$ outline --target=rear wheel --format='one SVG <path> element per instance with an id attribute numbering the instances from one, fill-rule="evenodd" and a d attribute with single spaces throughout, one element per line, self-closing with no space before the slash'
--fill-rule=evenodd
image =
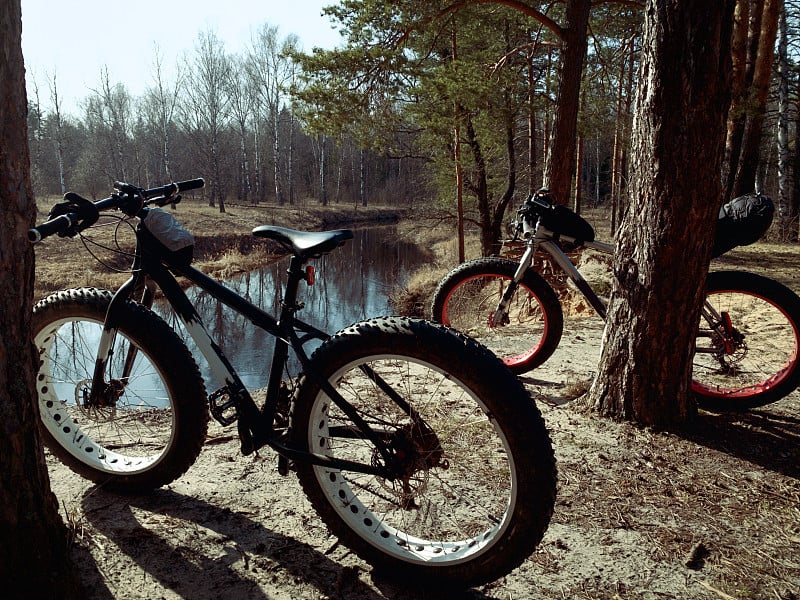
<path id="1" fill-rule="evenodd" d="M 73 471 L 92 481 L 123 492 L 140 492 L 165 485 L 182 475 L 195 461 L 205 440 L 208 418 L 204 385 L 197 366 L 183 342 L 162 319 L 142 306 L 129 301 L 124 307 L 124 314 L 104 376 L 106 389 L 95 402 L 88 399 L 103 321 L 112 296 L 108 291 L 84 288 L 58 292 L 38 302 L 34 308 L 33 322 L 34 338 L 40 361 L 36 382 L 43 437 L 48 448 Z M 129 365 L 124 374 L 126 359 Z"/>
<path id="2" fill-rule="evenodd" d="M 701 406 L 718 410 L 740 410 L 764 405 L 778 400 L 795 390 L 800 382 L 800 298 L 787 287 L 766 277 L 747 272 L 724 271 L 708 273 L 706 302 L 701 320 L 694 361 L 692 388 Z"/>
<path id="3" fill-rule="evenodd" d="M 303 380 L 294 405 L 291 432 L 293 446 L 327 456 L 390 469 L 396 476 L 386 477 L 297 461 L 299 481 L 317 512 L 340 540 L 388 576 L 412 585 L 440 585 L 464 587 L 492 581 L 510 572 L 532 553 L 546 530 L 554 507 L 556 476 L 553 450 L 540 413 L 518 380 L 493 355 L 475 341 L 446 328 L 424 321 L 397 317 L 378 319 L 356 324 L 335 335 L 314 353 L 313 366 L 387 445 L 391 456 L 387 459 L 354 422 L 310 377 Z M 379 381 L 388 385 L 403 401 L 396 400 Z"/>
<path id="4" fill-rule="evenodd" d="M 519 264 L 506 259 L 489 257 L 470 261 L 455 268 L 440 282 L 434 294 L 432 314 L 434 320 L 454 328 L 476 339 L 490 349 L 515 373 L 524 373 L 544 363 L 558 347 L 563 330 L 563 314 L 557 297 L 551 286 L 537 273 L 530 268 L 516 287 L 504 318 L 496 319 L 494 313 L 512 281 Z"/>

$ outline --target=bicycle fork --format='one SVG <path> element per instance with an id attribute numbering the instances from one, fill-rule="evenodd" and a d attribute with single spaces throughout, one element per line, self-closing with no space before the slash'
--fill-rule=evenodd
<path id="1" fill-rule="evenodd" d="M 507 325 L 509 320 L 508 313 L 508 308 L 513 297 L 520 282 L 531 265 L 536 249 L 536 244 L 528 244 L 519 264 L 512 280 L 506 288 L 500 301 L 497 307 L 490 317 L 490 326 Z"/>
<path id="2" fill-rule="evenodd" d="M 519 284 L 532 264 L 535 253 L 540 247 L 550 255 L 559 267 L 573 282 L 584 297 L 601 318 L 605 320 L 607 310 L 605 304 L 593 290 L 589 284 L 556 243 L 546 238 L 542 239 L 535 238 L 528 243 L 512 280 L 505 291 L 501 300 L 491 317 L 491 325 L 503 325 L 508 323 L 508 308 Z M 586 246 L 605 253 L 612 253 L 614 248 L 609 245 L 598 242 L 586 243 Z M 543 234 L 550 235 L 550 231 Z"/>
<path id="3" fill-rule="evenodd" d="M 107 310 L 105 319 L 98 346 L 90 390 L 84 392 L 84 407 L 113 407 L 124 391 L 133 368 L 134 363 L 138 354 L 138 348 L 130 342 L 125 350 L 125 356 L 122 369 L 117 377 L 112 378 L 110 371 L 106 380 L 108 366 L 113 356 L 118 329 L 119 317 L 119 307 L 138 289 L 142 290 L 141 303 L 148 308 L 152 306 L 154 295 L 152 286 L 145 283 L 138 277 L 134 276 L 119 289 L 112 299 Z"/>
<path id="4" fill-rule="evenodd" d="M 708 330 L 700 329 L 698 337 L 710 338 L 711 342 L 711 347 L 696 347 L 695 352 L 700 353 L 714 354 L 723 369 L 731 368 L 723 357 L 734 355 L 737 351 L 746 350 L 744 342 L 744 336 L 734 327 L 729 313 L 725 311 L 719 312 L 706 300 L 701 310 L 702 319 L 708 324 Z"/>

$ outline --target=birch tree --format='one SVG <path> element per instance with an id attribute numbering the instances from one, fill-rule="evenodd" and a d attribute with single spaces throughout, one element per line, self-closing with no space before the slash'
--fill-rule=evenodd
<path id="1" fill-rule="evenodd" d="M 284 172 L 282 168 L 281 118 L 289 86 L 295 73 L 290 55 L 299 43 L 296 35 L 290 35 L 283 40 L 279 39 L 278 27 L 264 24 L 252 40 L 248 58 L 251 74 L 260 100 L 258 106 L 262 112 L 261 116 L 268 125 L 273 159 L 273 173 L 275 198 L 278 205 L 283 205 L 286 200 L 284 193 Z"/>
<path id="2" fill-rule="evenodd" d="M 247 61 L 240 57 L 233 57 L 228 84 L 232 119 L 235 124 L 239 142 L 238 146 L 239 150 L 237 186 L 237 197 L 241 200 L 250 200 L 253 192 L 249 146 L 250 132 L 249 128 L 252 122 L 256 103 L 254 87 L 252 80 L 247 73 Z"/>
<path id="3" fill-rule="evenodd" d="M 92 105 L 96 112 L 96 116 L 104 125 L 107 138 L 107 145 L 112 163 L 111 177 L 118 180 L 127 181 L 129 174 L 128 154 L 131 137 L 132 105 L 132 99 L 125 86 L 121 83 L 112 83 L 108 69 L 105 65 L 101 70 L 99 89 L 93 90 L 98 101 Z"/>
<path id="4" fill-rule="evenodd" d="M 62 195 L 66 193 L 66 182 L 64 152 L 64 131 L 62 115 L 61 99 L 59 95 L 57 81 L 57 76 L 54 71 L 49 81 L 50 93 L 50 98 L 52 106 L 53 121 L 55 129 L 54 149 L 58 168 L 58 172 L 60 191 Z"/>
<path id="5" fill-rule="evenodd" d="M 155 108 L 155 124 L 160 134 L 160 147 L 164 181 L 169 182 L 173 180 L 171 169 L 171 153 L 172 137 L 171 133 L 174 123 L 174 118 L 182 83 L 182 78 L 179 72 L 172 84 L 166 82 L 163 66 L 163 55 L 159 48 L 155 45 L 153 63 L 153 85 L 147 89 L 146 93 Z"/>
<path id="6" fill-rule="evenodd" d="M 225 53 L 223 43 L 212 30 L 199 33 L 195 46 L 194 54 L 187 66 L 187 73 L 191 74 L 186 83 L 186 90 L 180 112 L 180 122 L 187 135 L 195 141 L 202 153 L 204 163 L 202 171 L 208 173 L 209 205 L 213 207 L 218 202 L 220 212 L 225 213 L 225 203 L 221 165 L 221 136 L 228 123 L 230 115 L 229 74 L 231 66 L 229 57 Z"/>

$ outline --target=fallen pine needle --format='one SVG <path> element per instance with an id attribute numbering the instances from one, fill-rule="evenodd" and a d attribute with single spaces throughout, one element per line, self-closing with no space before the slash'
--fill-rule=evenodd
<path id="1" fill-rule="evenodd" d="M 715 593 L 720 597 L 726 600 L 737 600 L 736 598 L 725 593 L 715 588 L 709 584 L 705 582 L 700 580 L 696 580 L 699 584 L 711 591 Z"/>

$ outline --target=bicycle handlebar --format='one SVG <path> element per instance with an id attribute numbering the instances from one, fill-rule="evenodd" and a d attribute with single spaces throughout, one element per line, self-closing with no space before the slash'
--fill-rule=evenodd
<path id="1" fill-rule="evenodd" d="M 156 198 L 162 196 L 169 198 L 178 193 L 204 187 L 204 179 L 199 178 L 179 182 L 171 183 L 159 187 L 143 190 L 122 182 L 115 182 L 114 187 L 125 194 L 137 193 L 145 200 Z"/>
<path id="2" fill-rule="evenodd" d="M 56 204 L 51 210 L 48 221 L 28 230 L 28 238 L 32 243 L 36 243 L 54 234 L 73 236 L 95 222 L 99 211 L 126 207 L 137 201 L 140 208 L 154 202 L 162 206 L 170 202 L 177 203 L 180 199 L 177 193 L 202 188 L 205 182 L 201 177 L 148 189 L 143 189 L 118 181 L 113 185 L 118 192 L 109 197 L 93 203 L 72 192 L 65 194 L 63 203 Z"/>
<path id="3" fill-rule="evenodd" d="M 545 188 L 541 188 L 535 192 L 530 193 L 527 198 L 523 201 L 522 205 L 517 211 L 518 218 L 515 221 L 514 240 L 518 239 L 519 234 L 523 231 L 526 222 L 529 227 L 533 227 L 538 219 L 549 211 L 553 211 L 553 201 L 549 189 Z"/>
<path id="4" fill-rule="evenodd" d="M 61 215 L 42 224 L 28 230 L 28 238 L 30 242 L 37 243 L 43 239 L 61 231 L 65 231 L 77 222 L 79 215 L 72 213 Z"/>

